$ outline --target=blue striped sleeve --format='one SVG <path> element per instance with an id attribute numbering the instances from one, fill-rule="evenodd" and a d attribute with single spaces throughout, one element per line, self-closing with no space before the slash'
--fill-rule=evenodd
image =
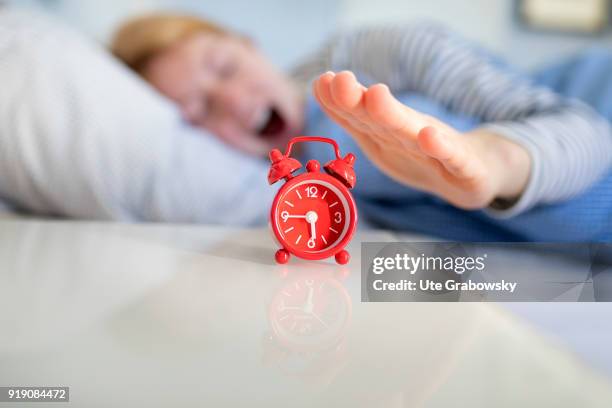
<path id="1" fill-rule="evenodd" d="M 348 69 L 373 80 L 386 83 L 394 92 L 417 92 L 444 105 L 451 111 L 474 117 L 483 123 L 482 127 L 519 144 L 528 151 L 532 159 L 532 169 L 526 189 L 517 201 L 500 206 L 500 202 L 496 202 L 487 210 L 492 216 L 505 217 L 516 215 L 538 204 L 553 203 L 568 199 L 584 191 L 609 171 L 612 161 L 612 139 L 609 122 L 587 105 L 577 100 L 563 97 L 544 87 L 536 86 L 529 78 L 510 68 L 478 47 L 438 24 L 423 23 L 414 25 L 396 25 L 366 28 L 339 34 L 298 71 L 302 79 L 329 70 Z"/>

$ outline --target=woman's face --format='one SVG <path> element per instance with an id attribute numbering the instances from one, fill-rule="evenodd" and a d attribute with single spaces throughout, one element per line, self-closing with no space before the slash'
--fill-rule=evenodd
<path id="1" fill-rule="evenodd" d="M 265 154 L 273 147 L 283 146 L 289 139 L 302 131 L 304 117 L 303 100 L 296 86 L 278 70 L 247 40 L 235 36 L 207 34 L 193 35 L 154 57 L 144 69 L 143 76 L 161 92 L 178 104 L 186 120 L 196 126 L 204 128 L 234 146 L 248 153 L 260 155 Z"/>

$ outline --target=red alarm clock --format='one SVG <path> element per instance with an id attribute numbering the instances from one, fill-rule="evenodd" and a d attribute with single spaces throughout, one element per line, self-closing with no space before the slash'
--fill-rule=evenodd
<path id="1" fill-rule="evenodd" d="M 310 136 L 300 136 L 292 139 L 288 144 L 284 156 L 278 149 L 274 149 L 268 154 L 272 163 L 268 176 L 268 184 L 273 184 L 282 178 L 286 181 L 277 194 L 272 204 L 270 216 L 271 226 L 274 235 L 282 247 L 275 254 L 276 262 L 283 264 L 289 261 L 290 254 L 308 260 L 318 260 L 334 256 L 338 264 L 346 264 L 351 257 L 344 248 L 353 236 L 357 221 L 357 212 L 354 200 L 348 189 L 354 188 L 356 179 L 353 167 L 355 156 L 349 153 L 342 159 L 337 143 L 329 138 Z M 296 176 L 291 174 L 303 166 L 295 159 L 290 157 L 293 145 L 299 142 L 323 142 L 333 146 L 336 158 L 323 166 L 326 173 L 320 172 L 320 164 L 315 160 L 308 161 L 305 172 Z"/>

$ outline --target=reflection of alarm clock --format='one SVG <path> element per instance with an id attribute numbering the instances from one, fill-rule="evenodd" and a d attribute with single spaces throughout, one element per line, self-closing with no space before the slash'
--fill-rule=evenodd
<path id="1" fill-rule="evenodd" d="M 267 307 L 270 332 L 264 333 L 264 362 L 277 368 L 284 373 L 298 378 L 304 381 L 321 385 L 331 383 L 347 363 L 346 332 L 351 320 L 352 302 L 349 293 L 339 279 L 345 278 L 344 274 L 328 273 L 319 269 L 319 271 L 307 270 L 292 276 L 277 289 Z"/>
<path id="2" fill-rule="evenodd" d="M 350 240 L 355 230 L 357 219 L 357 212 L 354 200 L 348 190 L 354 187 L 356 179 L 353 167 L 355 156 L 349 153 L 342 159 L 337 143 L 330 138 L 302 136 L 291 139 L 284 155 L 277 149 L 272 150 L 269 155 L 272 163 L 268 176 L 268 181 L 271 185 L 281 179 L 285 179 L 287 183 L 278 191 L 271 208 L 271 227 L 276 238 L 283 248 L 276 252 L 275 258 L 278 263 L 287 263 L 291 253 L 303 259 L 317 260 L 335 256 L 336 261 L 341 264 L 348 263 L 350 256 L 344 248 Z M 301 164 L 295 159 L 290 157 L 293 144 L 307 141 L 330 143 L 335 149 L 336 158 L 324 166 L 326 173 L 320 172 L 320 164 L 315 160 L 311 160 L 306 164 L 307 172 L 294 177 L 292 173 L 300 168 Z"/>
<path id="3" fill-rule="evenodd" d="M 268 317 L 271 328 L 277 341 L 293 352 L 317 351 L 326 350 L 338 344 L 343 337 L 351 315 L 351 300 L 344 286 L 335 279 L 325 276 L 310 275 L 305 277 L 299 277 L 287 283 L 275 296 L 270 304 Z"/>

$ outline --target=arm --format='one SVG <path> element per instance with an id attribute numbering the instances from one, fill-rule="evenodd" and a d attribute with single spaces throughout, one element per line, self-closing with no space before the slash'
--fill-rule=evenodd
<path id="1" fill-rule="evenodd" d="M 476 132 L 500 136 L 523 147 L 531 156 L 531 169 L 528 183 L 519 200 L 496 215 L 507 216 L 514 215 L 539 203 L 550 203 L 569 198 L 585 190 L 610 168 L 611 161 L 612 139 L 608 122 L 580 101 L 566 99 L 544 88 L 535 86 L 526 79 L 495 62 L 474 46 L 452 34 L 447 30 L 434 25 L 409 26 L 401 25 L 391 27 L 366 29 L 338 35 L 319 53 L 297 71 L 299 77 L 306 79 L 317 71 L 349 69 L 367 78 L 387 83 L 394 92 L 417 92 L 433 99 L 455 112 L 470 115 L 488 123 Z"/>

